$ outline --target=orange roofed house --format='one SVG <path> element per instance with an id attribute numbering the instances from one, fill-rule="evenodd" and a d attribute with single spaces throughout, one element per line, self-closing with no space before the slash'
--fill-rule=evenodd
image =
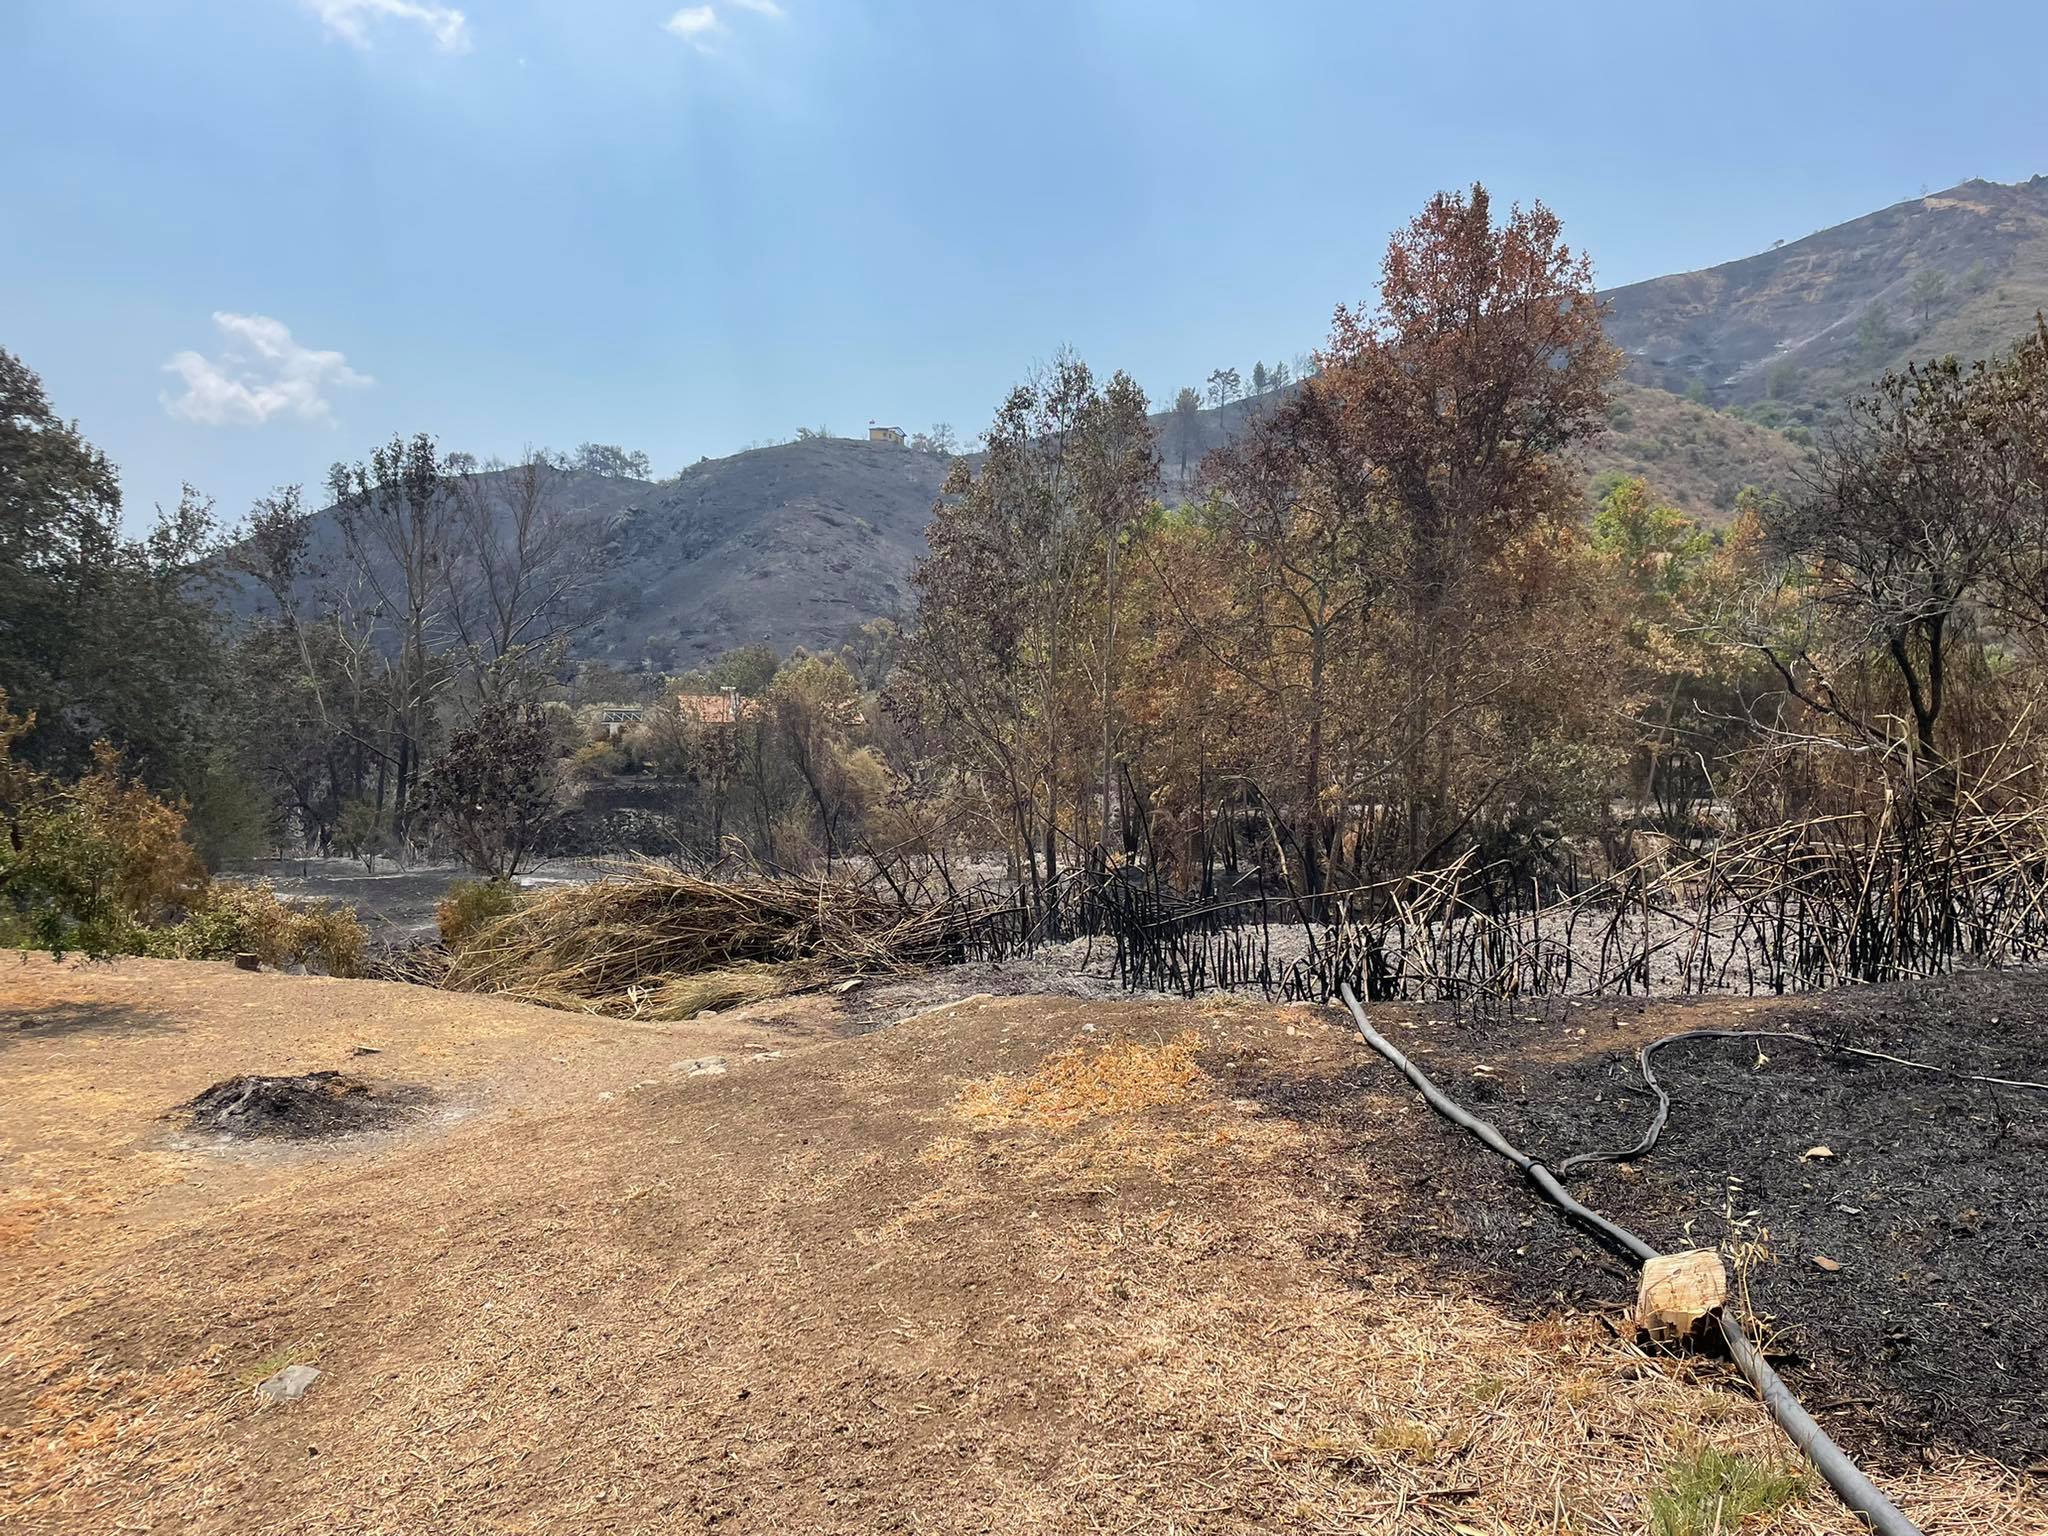
<path id="1" fill-rule="evenodd" d="M 736 689 L 728 687 L 715 694 L 680 693 L 676 697 L 678 712 L 682 718 L 697 724 L 731 726 L 752 718 L 758 713 L 759 706 L 755 700 L 741 698 Z"/>

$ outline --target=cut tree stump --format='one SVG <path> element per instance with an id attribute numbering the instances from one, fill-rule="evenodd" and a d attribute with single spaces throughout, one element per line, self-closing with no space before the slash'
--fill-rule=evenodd
<path id="1" fill-rule="evenodd" d="M 1701 1333 L 1706 1319 L 1727 1300 L 1727 1274 L 1718 1253 L 1710 1250 L 1689 1250 L 1653 1258 L 1644 1264 L 1639 1289 L 1636 1318 L 1638 1331 L 1657 1344 L 1676 1345 L 1691 1342 Z"/>

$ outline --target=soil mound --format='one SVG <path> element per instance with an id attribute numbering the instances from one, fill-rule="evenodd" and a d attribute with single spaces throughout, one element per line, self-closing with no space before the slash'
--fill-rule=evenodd
<path id="1" fill-rule="evenodd" d="M 389 1125 L 414 1113 L 427 1097 L 424 1090 L 393 1085 L 378 1085 L 332 1070 L 293 1076 L 238 1075 L 211 1086 L 173 1111 L 193 1129 L 237 1137 L 300 1140 L 339 1136 Z"/>

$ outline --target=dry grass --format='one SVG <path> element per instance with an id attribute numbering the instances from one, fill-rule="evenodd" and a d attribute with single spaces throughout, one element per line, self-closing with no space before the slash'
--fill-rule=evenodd
<path id="1" fill-rule="evenodd" d="M 29 1391 L 27 1412 L 10 1422 L 0 1422 L 0 1509 L 10 1500 L 23 1510 L 71 1485 L 84 1469 L 113 1465 L 150 1468 L 153 1475 L 171 1478 L 188 1476 L 226 1460 L 227 1447 L 202 1433 L 225 1428 L 224 1409 L 236 1386 L 209 1363 L 184 1364 L 161 1370 L 111 1367 L 67 1353 L 32 1363 L 17 1356 L 0 1356 Z"/>
<path id="2" fill-rule="evenodd" d="M 1446 1269 L 1374 1251 L 1371 1239 L 1405 1218 L 1396 1166 L 1380 1192 L 1338 1202 L 1312 1171 L 1332 1132 L 1218 1093 L 1225 1053 L 1293 1060 L 1335 1036 L 1292 1035 L 1289 1015 L 1020 999 L 956 1009 L 852 1040 L 735 1064 L 722 1076 L 638 1084 L 678 1053 L 661 1032 L 534 1016 L 482 999 L 220 971 L 219 1033 L 160 1044 L 167 1057 L 209 1077 L 244 1069 L 257 996 L 302 998 L 337 1049 L 366 1036 L 396 1058 L 395 1011 L 422 1000 L 458 1020 L 457 1039 L 513 1024 L 540 1074 L 506 1115 L 276 1173 L 210 1161 L 237 1181 L 204 1207 L 134 1207 L 92 1231 L 91 1261 L 40 1279 L 0 1272 L 0 1530 L 391 1531 L 1072 1533 L 1202 1536 L 1285 1530 L 1317 1536 L 1642 1536 L 1673 1466 L 1702 1445 L 1766 1465 L 1785 1458 L 1784 1439 L 1723 1366 L 1647 1358 L 1588 1315 L 1512 1316 Z M 1986 1464 L 1943 1461 L 1884 1483 L 1941 1536 L 2038 1532 L 2048 1508 L 2012 1474 Z M 1804 1492 L 1749 1535 L 1848 1536 L 1858 1528 L 1822 1491 Z M 247 1386 L 294 1354 L 326 1373 L 302 1402 L 268 1407 Z M 571 1076 L 565 1041 L 582 1033 L 613 1075 Z M 102 1136 L 69 1153 L 72 1180 L 107 1176 Z M 141 973 L 164 998 L 178 976 L 161 965 Z M 145 1034 L 121 1041 L 125 1061 L 156 1045 Z M 510 1097 L 512 1055 L 491 1068 Z"/>
<path id="3" fill-rule="evenodd" d="M 829 976 L 896 974 L 940 959 L 961 927 L 977 916 L 967 908 L 946 906 L 909 910 L 861 886 L 840 882 L 787 880 L 753 876 L 714 880 L 651 863 L 626 866 L 601 881 L 552 889 L 473 930 L 450 958 L 440 984 L 452 990 L 493 993 L 550 1007 L 630 1019 L 671 1020 L 716 1008 L 814 988 Z"/>
<path id="4" fill-rule="evenodd" d="M 1169 1105 L 1183 1104 L 1196 1097 L 1205 1077 L 1195 1058 L 1203 1042 L 1200 1034 L 1189 1029 L 1158 1045 L 1128 1040 L 1069 1049 L 1049 1057 L 1034 1073 L 1020 1077 L 998 1075 L 971 1085 L 960 1098 L 961 1111 L 972 1120 L 999 1123 L 1026 1120 L 1050 1127 L 1067 1127 L 1105 1115 L 1125 1115 Z"/>

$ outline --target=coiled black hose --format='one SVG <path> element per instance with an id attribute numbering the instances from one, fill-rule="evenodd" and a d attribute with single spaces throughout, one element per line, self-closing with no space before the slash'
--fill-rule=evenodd
<path id="1" fill-rule="evenodd" d="M 1723 1307 L 1715 1316 L 1731 1357 L 1774 1418 L 1849 1509 L 1881 1536 L 1924 1536 L 1919 1527 L 1898 1510 L 1815 1421 L 1748 1338 L 1741 1325 Z M 1435 1112 L 1467 1131 L 1493 1151 L 1515 1164 L 1543 1195 L 1573 1220 L 1640 1264 L 1659 1256 L 1658 1251 L 1637 1235 L 1597 1214 L 1570 1196 L 1544 1166 L 1508 1142 L 1496 1126 L 1473 1115 L 1443 1094 L 1405 1055 L 1373 1029 L 1348 982 L 1339 991 L 1364 1041 L 1405 1075 Z"/>

